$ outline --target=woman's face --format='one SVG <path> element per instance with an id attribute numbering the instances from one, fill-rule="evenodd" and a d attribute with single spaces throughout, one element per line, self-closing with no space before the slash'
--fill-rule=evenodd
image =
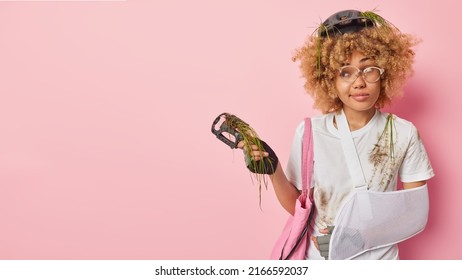
<path id="1" fill-rule="evenodd" d="M 353 82 L 346 81 L 342 78 L 340 73 L 336 76 L 335 82 L 336 88 L 338 92 L 338 96 L 342 102 L 344 111 L 370 113 L 375 112 L 375 105 L 380 95 L 381 83 L 380 77 L 376 82 L 369 82 L 364 79 L 364 75 L 360 74 L 358 76 Z M 352 54 L 348 66 L 354 66 L 361 70 L 371 66 L 375 66 L 375 63 L 373 59 L 364 55 L 361 52 L 355 51 Z M 373 71 L 377 71 L 375 68 Z"/>

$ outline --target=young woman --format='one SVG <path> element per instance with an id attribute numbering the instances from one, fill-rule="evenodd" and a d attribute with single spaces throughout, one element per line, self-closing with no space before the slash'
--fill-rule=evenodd
<path id="1" fill-rule="evenodd" d="M 315 210 L 315 218 L 312 224 L 311 241 L 307 255 L 308 259 L 327 259 L 329 236 L 335 226 L 335 220 L 341 208 L 351 196 L 355 192 L 349 170 L 350 162 L 346 159 L 338 126 L 340 118 L 346 118 L 367 187 L 369 191 L 384 192 L 397 191 L 397 179 L 401 179 L 404 190 L 425 186 L 427 180 L 434 176 L 427 154 L 415 126 L 410 122 L 379 110 L 390 103 L 400 92 L 405 80 L 411 75 L 414 56 L 412 49 L 416 42 L 413 37 L 402 33 L 381 17 L 372 12 L 363 12 L 349 10 L 339 12 L 328 18 L 295 54 L 294 61 L 299 61 L 307 92 L 313 97 L 315 107 L 323 112 L 322 115 L 311 118 L 314 148 L 314 158 L 313 179 L 311 184 Z M 292 215 L 301 187 L 301 152 L 304 127 L 303 121 L 296 130 L 285 174 L 279 163 L 270 178 L 279 202 Z M 369 250 L 353 257 L 355 259 L 398 259 L 398 248 L 395 244 Z M 265 152 L 260 154 L 257 147 L 253 146 L 252 159 L 257 161 L 267 157 L 277 161 L 277 157 L 268 145 L 264 142 Z M 243 142 L 237 146 L 243 148 Z"/>

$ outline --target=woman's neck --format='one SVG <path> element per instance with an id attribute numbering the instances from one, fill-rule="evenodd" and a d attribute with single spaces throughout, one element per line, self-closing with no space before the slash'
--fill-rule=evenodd
<path id="1" fill-rule="evenodd" d="M 360 129 L 366 125 L 373 117 L 375 114 L 376 110 L 374 107 L 366 111 L 358 111 L 352 110 L 348 108 L 344 108 L 343 110 L 349 125 L 350 131 L 354 131 Z"/>

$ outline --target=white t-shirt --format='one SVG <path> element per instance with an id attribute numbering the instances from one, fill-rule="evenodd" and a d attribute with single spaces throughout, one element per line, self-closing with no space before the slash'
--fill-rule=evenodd
<path id="1" fill-rule="evenodd" d="M 351 133 L 358 153 L 363 173 L 370 189 L 376 191 L 396 191 L 398 174 L 402 182 L 411 182 L 427 180 L 434 176 L 433 170 L 417 130 L 412 123 L 393 115 L 393 121 L 389 122 L 387 118 L 389 114 L 377 110 L 372 119 L 362 128 Z M 340 207 L 353 190 L 353 185 L 341 144 L 340 135 L 334 124 L 335 112 L 311 118 L 313 134 L 314 156 L 314 167 L 311 185 L 314 189 L 313 197 L 316 208 L 313 235 L 319 235 L 319 230 L 332 225 Z M 304 121 L 296 128 L 296 130 L 286 171 L 286 175 L 291 183 L 299 189 L 302 188 L 301 170 L 302 146 L 304 131 Z M 355 259 L 398 259 L 398 249 L 396 245 L 368 252 Z M 312 243 L 308 255 L 308 259 L 323 259 Z"/>

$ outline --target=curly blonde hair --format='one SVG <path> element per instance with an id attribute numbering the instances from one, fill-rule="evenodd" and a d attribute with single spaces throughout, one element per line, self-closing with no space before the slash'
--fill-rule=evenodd
<path id="1" fill-rule="evenodd" d="M 341 110 L 343 104 L 339 98 L 334 82 L 338 74 L 338 69 L 342 66 L 348 64 L 353 51 L 358 51 L 365 55 L 374 59 L 376 65 L 386 70 L 381 78 L 381 89 L 379 98 L 376 104 L 377 109 L 390 103 L 395 96 L 401 94 L 403 85 L 406 79 L 413 74 L 412 66 L 415 54 L 412 49 L 419 41 L 411 35 L 401 33 L 396 28 L 376 27 L 365 28 L 357 32 L 326 37 L 310 36 L 304 46 L 297 50 L 293 57 L 293 61 L 299 60 L 301 72 L 306 81 L 304 86 L 306 90 L 314 99 L 314 107 L 319 109 L 324 113 Z"/>

